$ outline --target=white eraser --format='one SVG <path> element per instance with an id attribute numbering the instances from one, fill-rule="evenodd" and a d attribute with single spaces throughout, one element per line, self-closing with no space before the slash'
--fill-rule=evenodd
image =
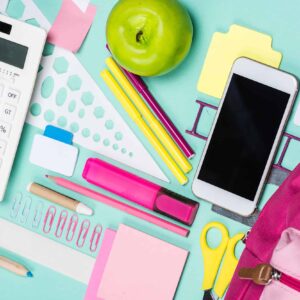
<path id="1" fill-rule="evenodd" d="M 78 149 L 72 145 L 70 145 L 42 135 L 35 135 L 29 159 L 31 163 L 46 169 L 69 177 L 73 175 L 75 168 L 78 156 Z"/>

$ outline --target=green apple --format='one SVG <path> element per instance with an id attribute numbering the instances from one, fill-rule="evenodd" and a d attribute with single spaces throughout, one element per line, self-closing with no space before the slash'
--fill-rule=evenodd
<path id="1" fill-rule="evenodd" d="M 106 30 L 106 36 L 108 45 L 113 56 L 120 65 L 129 71 L 138 75 L 145 76 L 152 76 L 164 74 L 175 68 L 186 56 L 191 46 L 193 34 L 193 28 L 190 16 L 185 8 L 176 0 L 119 0 L 112 10 L 108 18 Z"/>

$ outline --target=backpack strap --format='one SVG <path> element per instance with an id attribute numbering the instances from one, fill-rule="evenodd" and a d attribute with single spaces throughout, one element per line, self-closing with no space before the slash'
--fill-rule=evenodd
<path id="1" fill-rule="evenodd" d="M 293 206 L 299 206 L 299 201 L 296 200 L 300 198 L 300 163 L 273 195 L 265 206 L 250 233 L 247 240 L 247 248 L 263 262 L 269 262 L 273 252 L 282 233 L 288 226 L 287 222 L 288 218 L 292 218 L 292 213 L 300 215 L 299 210 L 293 212 Z"/>

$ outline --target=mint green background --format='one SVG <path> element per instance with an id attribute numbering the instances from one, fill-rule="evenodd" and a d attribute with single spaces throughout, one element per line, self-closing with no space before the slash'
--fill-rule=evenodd
<path id="1" fill-rule="evenodd" d="M 273 36 L 273 47 L 283 53 L 282 69 L 300 76 L 300 62 L 299 57 L 300 39 L 299 30 L 300 26 L 299 9 L 299 2 L 295 0 L 284 1 L 280 0 L 255 0 L 251 1 L 229 0 L 212 0 L 208 1 L 182 0 L 191 13 L 195 30 L 194 42 L 189 56 L 179 68 L 166 76 L 146 80 L 152 92 L 182 132 L 192 128 L 198 107 L 194 100 L 198 98 L 217 105 L 217 100 L 197 92 L 196 84 L 212 34 L 216 31 L 227 31 L 230 25 L 235 23 L 267 33 Z M 240 231 L 246 231 L 248 227 L 211 212 L 211 204 L 202 201 L 197 218 L 191 229 L 191 235 L 187 238 L 183 238 L 91 200 L 69 193 L 91 206 L 95 211 L 95 215 L 91 220 L 93 225 L 100 222 L 104 228 L 110 227 L 116 229 L 121 222 L 132 226 L 189 250 L 190 255 L 175 299 L 184 300 L 201 299 L 202 294 L 201 287 L 203 275 L 203 264 L 198 242 L 202 227 L 209 221 L 220 221 L 228 226 L 231 236 Z M 79 300 L 84 298 L 86 286 L 61 275 L 30 261 L 25 260 L 20 256 L 11 255 L 25 264 L 34 272 L 34 279 L 28 279 L 20 278 L 0 269 L 0 299 L 7 300 L 27 299 L 38 300 Z M 171 180 L 171 184 L 165 184 L 138 172 L 137 173 L 163 185 L 174 191 L 195 199 L 191 191 L 191 182 L 185 187 L 179 186 L 153 150 L 121 108 L 99 77 L 99 72 L 105 67 L 104 60 L 107 55 L 105 48 L 105 24 L 107 16 L 115 1 L 105 0 L 93 0 L 99 9 L 91 30 L 83 46 L 77 56 L 90 74 L 144 143 L 147 148 Z M 10 220 L 9 214 L 13 196 L 19 191 L 26 195 L 26 186 L 31 181 L 44 182 L 51 186 L 43 177 L 46 172 L 41 169 L 30 164 L 28 158 L 34 134 L 39 133 L 38 129 L 26 125 L 23 134 L 5 200 L 0 205 L 0 217 Z M 60 0 L 36 0 L 36 2 L 49 20 L 53 22 L 61 4 Z M 192 162 L 196 169 L 205 142 L 186 134 L 184 135 L 197 153 Z M 79 160 L 74 179 L 83 183 L 81 179 L 81 172 L 87 157 L 98 156 L 93 153 L 81 148 Z M 287 166 L 293 166 L 295 161 L 299 160 L 299 145 L 289 149 L 288 155 L 285 159 Z M 261 204 L 262 206 L 276 189 L 274 185 L 267 185 Z M 201 121 L 201 132 L 208 134 L 211 122 L 211 117 Z M 300 136 L 300 129 L 290 121 L 287 129 L 289 133 Z M 218 234 L 210 234 L 211 243 L 216 245 L 218 238 Z M 4 249 L 0 249 L 0 253 L 7 254 Z M 189 176 L 191 180 L 194 175 L 194 170 Z M 70 244 L 65 244 L 74 248 L 74 243 Z M 26 227 L 32 230 L 29 222 Z M 81 251 L 89 254 L 86 248 Z M 35 203 L 39 200 L 33 197 Z M 48 237 L 55 239 L 52 234 Z"/>

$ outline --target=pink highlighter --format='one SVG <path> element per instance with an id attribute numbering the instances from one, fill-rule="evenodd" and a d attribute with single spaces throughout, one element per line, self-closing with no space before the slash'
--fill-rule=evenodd
<path id="1" fill-rule="evenodd" d="M 142 206 L 146 208 L 172 218 L 187 225 L 191 225 L 195 219 L 199 205 L 199 203 L 175 193 L 128 172 L 99 159 L 90 158 L 87 161 L 82 174 L 83 178 L 88 181 L 88 182 Z"/>

